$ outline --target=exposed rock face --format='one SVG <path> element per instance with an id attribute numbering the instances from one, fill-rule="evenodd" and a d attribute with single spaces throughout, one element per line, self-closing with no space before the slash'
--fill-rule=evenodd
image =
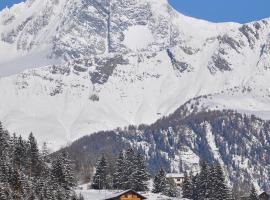
<path id="1" fill-rule="evenodd" d="M 255 185 L 263 190 L 269 191 L 269 176 L 268 178 L 270 159 L 268 146 L 270 142 L 270 123 L 255 117 L 243 115 L 232 111 L 224 110 L 224 111 L 189 113 L 187 107 L 183 106 L 170 116 L 161 120 L 150 126 L 142 126 L 137 127 L 131 126 L 123 130 L 100 132 L 80 139 L 67 148 L 73 155 L 79 169 L 82 174 L 84 166 L 95 165 L 95 158 L 102 153 L 109 155 L 116 155 L 120 150 L 132 147 L 136 149 L 146 156 L 150 172 L 154 174 L 162 167 L 169 172 L 195 172 L 199 170 L 199 160 L 201 159 L 210 163 L 219 162 L 222 164 L 231 186 L 244 187 L 244 181 L 252 181 Z"/>
<path id="2" fill-rule="evenodd" d="M 231 182 L 235 182 L 238 176 L 256 180 L 261 188 L 269 190 L 269 145 L 270 93 L 270 26 L 269 19 L 242 25 L 233 23 L 215 24 L 190 18 L 182 15 L 171 8 L 166 0 L 29 0 L 25 2 L 0 12 L 0 119 L 11 132 L 16 132 L 26 137 L 30 132 L 34 133 L 40 141 L 49 141 L 55 149 L 88 134 L 100 131 L 106 131 L 85 138 L 74 143 L 71 148 L 76 148 L 86 160 L 91 157 L 83 153 L 97 153 L 101 149 L 112 148 L 115 152 L 130 145 L 134 146 L 147 155 L 147 159 L 152 173 L 162 166 L 172 166 L 172 170 L 179 171 L 197 169 L 200 158 L 210 161 L 217 160 L 225 165 Z M 126 130 L 110 131 L 109 130 L 130 125 L 154 124 L 150 126 L 142 125 L 138 128 L 131 126 Z M 227 110 L 236 109 L 239 113 Z M 252 114 L 263 119 L 255 118 Z"/>

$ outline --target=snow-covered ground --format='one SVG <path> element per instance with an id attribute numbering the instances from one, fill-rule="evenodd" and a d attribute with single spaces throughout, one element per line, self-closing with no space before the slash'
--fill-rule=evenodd
<path id="1" fill-rule="evenodd" d="M 32 131 L 40 142 L 48 141 L 54 150 L 83 136 L 97 131 L 113 129 L 130 125 L 151 124 L 161 117 L 169 115 L 190 99 L 201 95 L 216 94 L 211 101 L 205 101 L 205 105 L 212 109 L 233 109 L 262 116 L 266 119 L 270 119 L 270 93 L 269 89 L 270 65 L 269 61 L 270 51 L 270 19 L 244 25 L 232 23 L 217 24 L 191 18 L 178 13 L 168 6 L 168 1 L 141 0 L 127 1 L 120 5 L 114 0 L 114 11 L 108 16 L 104 10 L 112 8 L 106 4 L 99 4 L 88 1 L 86 6 L 82 0 L 63 1 L 47 0 L 30 0 L 0 12 L 0 120 L 10 132 L 16 132 L 26 137 Z M 235 87 L 248 90 L 249 94 L 244 95 L 238 92 L 237 94 L 221 93 Z M 118 53 L 122 55 L 122 61 L 117 60 Z M 54 64 L 58 64 L 55 71 Z"/>
<path id="2" fill-rule="evenodd" d="M 96 190 L 76 190 L 76 192 L 79 196 L 80 193 L 85 199 L 86 200 L 103 200 L 115 193 L 119 192 L 118 191 L 100 190 L 102 191 Z M 140 193 L 144 196 L 149 200 L 179 200 L 183 198 L 172 198 L 157 194 L 155 194 L 148 192 Z"/>
<path id="3" fill-rule="evenodd" d="M 85 185 L 80 185 L 76 191 L 76 192 L 79 196 L 81 194 L 85 199 L 86 200 L 103 200 L 112 195 L 116 193 L 122 192 L 123 191 L 107 190 L 98 190 L 88 189 L 88 185 L 90 184 L 83 184 Z M 154 194 L 150 192 L 143 192 L 139 193 L 141 194 L 146 197 L 147 197 L 148 200 L 177 200 L 183 200 L 185 199 L 179 198 L 172 198 L 168 197 L 158 194 Z"/>

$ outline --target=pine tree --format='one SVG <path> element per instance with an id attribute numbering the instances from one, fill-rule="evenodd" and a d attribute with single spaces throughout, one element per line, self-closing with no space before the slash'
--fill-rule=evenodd
<path id="1" fill-rule="evenodd" d="M 214 200 L 215 199 L 216 189 L 216 169 L 215 165 L 211 165 L 211 167 L 209 169 L 209 196 L 208 196 L 210 200 Z"/>
<path id="2" fill-rule="evenodd" d="M 26 166 L 27 158 L 27 153 L 26 155 L 27 149 L 27 145 L 25 141 L 24 142 L 22 138 L 20 135 L 16 142 L 14 149 L 14 162 L 15 166 L 14 167 L 18 169 L 18 168 L 22 168 Z"/>
<path id="3" fill-rule="evenodd" d="M 3 200 L 11 200 L 12 198 L 11 191 L 8 184 L 0 182 L 0 199 Z"/>
<path id="4" fill-rule="evenodd" d="M 192 180 L 192 198 L 191 199 L 195 200 L 199 200 L 200 199 L 198 195 L 198 187 L 199 189 L 198 184 L 198 174 L 194 175 L 196 176 L 193 176 L 191 180 Z"/>
<path id="5" fill-rule="evenodd" d="M 125 163 L 124 156 L 122 150 L 119 154 L 118 158 L 116 162 L 115 169 L 113 175 L 113 188 L 116 189 L 124 189 L 124 180 L 125 182 L 124 178 L 125 166 L 124 167 Z"/>
<path id="6" fill-rule="evenodd" d="M 7 131 L 4 130 L 0 121 L 0 200 L 21 200 L 25 199 L 30 200 L 56 200 L 54 199 L 63 200 L 71 200 L 74 193 L 73 188 L 75 185 L 75 180 L 73 175 L 72 164 L 67 155 L 61 154 L 55 157 L 54 162 L 50 165 L 45 164 L 44 160 L 40 154 L 36 141 L 32 134 L 30 134 L 28 141 L 23 140 L 22 136 L 18 137 L 14 134 L 12 138 Z"/>
<path id="7" fill-rule="evenodd" d="M 42 170 L 41 168 L 41 164 L 39 151 L 36 140 L 33 135 L 32 132 L 29 136 L 28 141 L 28 150 L 27 154 L 28 158 L 29 176 L 32 177 L 32 176 L 36 177 L 40 175 Z"/>
<path id="8" fill-rule="evenodd" d="M 152 191 L 154 193 L 160 193 L 164 191 L 166 186 L 166 175 L 165 171 L 161 168 L 159 171 L 159 173 L 155 176 L 154 181 L 154 187 Z"/>
<path id="9" fill-rule="evenodd" d="M 75 179 L 73 174 L 72 169 L 71 163 L 66 152 L 64 151 L 52 162 L 52 179 L 55 186 L 55 190 L 57 190 L 57 193 L 63 195 L 67 198 L 69 198 L 71 197 L 72 189 L 75 185 Z"/>
<path id="10" fill-rule="evenodd" d="M 11 182 L 12 188 L 14 192 L 14 195 L 15 199 L 20 199 L 18 200 L 25 199 L 25 197 L 28 193 L 27 194 L 28 183 L 26 178 L 22 171 L 19 169 L 15 169 L 13 172 Z"/>
<path id="11" fill-rule="evenodd" d="M 258 195 L 254 186 L 252 186 L 249 197 L 249 200 L 259 200 L 259 199 Z"/>
<path id="12" fill-rule="evenodd" d="M 199 175 L 198 174 L 197 185 L 197 189 L 198 195 L 201 199 L 205 199 L 209 197 L 209 176 L 208 178 L 209 172 L 209 167 L 207 163 L 203 161 L 201 162 L 200 163 L 201 169 Z"/>
<path id="13" fill-rule="evenodd" d="M 182 190 L 182 194 L 183 198 L 192 199 L 192 181 L 190 177 L 186 175 L 183 182 Z"/>
<path id="14" fill-rule="evenodd" d="M 71 192 L 72 188 L 76 186 L 75 181 L 76 183 L 75 177 L 73 171 L 72 164 L 71 160 L 70 160 L 68 155 L 66 151 L 62 152 L 63 166 L 64 176 L 64 180 L 65 180 L 63 184 L 64 189 L 67 191 Z"/>
<path id="15" fill-rule="evenodd" d="M 225 177 L 221 166 L 219 163 L 214 167 L 214 171 L 212 179 L 212 186 L 211 190 L 213 191 L 210 197 L 209 197 L 210 199 L 221 200 L 229 200 L 230 198 L 229 190 L 226 184 L 225 179 Z"/>
<path id="16" fill-rule="evenodd" d="M 44 142 L 42 146 L 41 153 L 41 158 L 44 163 L 50 163 L 51 162 L 49 156 L 49 152 L 48 147 L 46 142 Z"/>
<path id="17" fill-rule="evenodd" d="M 107 175 L 108 177 L 107 170 L 107 163 L 105 158 L 104 156 L 104 154 L 98 162 L 96 166 L 96 170 L 95 174 L 93 178 L 92 187 L 94 189 L 106 189 L 107 187 Z"/>
<path id="18" fill-rule="evenodd" d="M 124 189 L 126 190 L 132 188 L 133 183 L 133 179 L 132 181 L 131 176 L 136 166 L 135 165 L 135 154 L 134 150 L 130 148 L 130 149 L 127 150 L 125 154 L 125 162 L 124 164 L 125 168 L 123 180 L 124 180 Z"/>
<path id="19" fill-rule="evenodd" d="M 139 153 L 138 153 L 135 158 L 134 164 L 135 164 L 134 170 L 132 174 L 131 173 L 131 178 L 133 182 L 132 181 L 132 185 L 131 189 L 135 190 L 136 191 L 146 191 L 148 190 L 148 186 L 149 176 L 147 172 L 147 170 L 144 161 L 143 156 Z"/>
<path id="20" fill-rule="evenodd" d="M 164 190 L 163 189 L 162 194 L 167 196 L 170 197 L 176 197 L 180 194 L 179 193 L 177 189 L 176 185 L 174 181 L 170 179 L 167 179 L 166 182 Z"/>

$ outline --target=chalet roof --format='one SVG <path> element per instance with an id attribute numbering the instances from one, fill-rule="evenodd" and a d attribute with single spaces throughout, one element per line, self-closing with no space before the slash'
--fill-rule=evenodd
<path id="1" fill-rule="evenodd" d="M 182 173 L 168 173 L 166 176 L 166 178 L 183 178 L 186 176 Z"/>
<path id="2" fill-rule="evenodd" d="M 130 189 L 122 192 L 112 194 L 104 199 L 105 200 L 113 200 L 127 193 L 131 193 L 135 194 L 141 198 L 142 199 L 146 199 L 146 197 L 145 197 L 133 190 Z"/>
<path id="3" fill-rule="evenodd" d="M 258 196 L 268 196 L 269 198 L 270 195 L 268 193 L 264 192 L 263 192 Z"/>

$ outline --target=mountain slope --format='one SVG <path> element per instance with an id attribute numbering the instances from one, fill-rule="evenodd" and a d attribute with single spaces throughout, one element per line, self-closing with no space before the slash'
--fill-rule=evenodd
<path id="1" fill-rule="evenodd" d="M 229 184 L 236 189 L 248 190 L 246 183 L 252 183 L 260 190 L 269 191 L 269 166 L 270 162 L 269 153 L 269 145 L 270 139 L 269 130 L 270 126 L 269 121 L 265 121 L 255 117 L 241 114 L 230 110 L 191 112 L 187 105 L 180 107 L 176 112 L 169 116 L 158 121 L 150 126 L 142 126 L 137 127 L 131 126 L 125 129 L 118 129 L 113 131 L 101 132 L 84 137 L 74 142 L 66 149 L 71 153 L 72 157 L 76 160 L 77 168 L 82 175 L 89 173 L 91 167 L 95 166 L 96 161 L 100 155 L 105 154 L 110 158 L 116 155 L 120 150 L 132 147 L 138 150 L 146 156 L 149 170 L 153 175 L 162 167 L 169 172 L 191 172 L 196 173 L 199 169 L 199 161 L 203 160 L 211 163 L 219 161 L 224 168 Z"/>
<path id="2" fill-rule="evenodd" d="M 172 9 L 166 1 L 142 0 L 123 1 L 71 0 L 54 1 L 50 0 L 30 0 L 0 12 L 0 58 L 0 75 L 4 77 L 0 78 L 0 119 L 9 130 L 25 135 L 32 131 L 42 141 L 50 141 L 56 148 L 89 133 L 102 130 L 108 130 L 133 124 L 151 124 L 161 117 L 166 116 L 191 99 L 209 94 L 213 100 L 207 100 L 209 109 L 222 109 L 225 104 L 227 109 L 233 109 L 261 116 L 263 110 L 265 119 L 269 119 L 269 108 L 264 106 L 269 104 L 269 89 L 270 19 L 243 25 L 231 23 L 215 24 L 183 16 Z M 249 98 L 236 98 L 234 94 L 241 96 L 244 90 Z M 242 105 L 253 105 L 245 110 Z M 220 106 L 215 108 L 217 100 Z"/>

